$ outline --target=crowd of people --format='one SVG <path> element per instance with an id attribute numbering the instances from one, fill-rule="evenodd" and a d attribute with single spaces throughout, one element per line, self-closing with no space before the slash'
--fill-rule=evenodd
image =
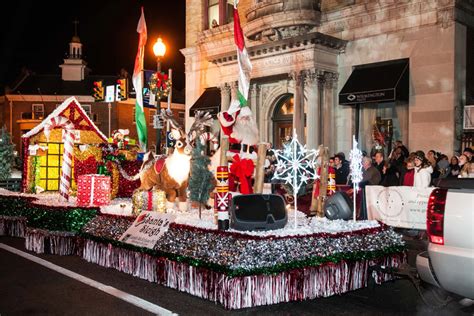
<path id="1" fill-rule="evenodd" d="M 383 152 L 375 152 L 373 157 L 369 157 L 364 152 L 362 161 L 363 171 L 363 178 L 360 184 L 362 187 L 366 185 L 401 186 L 410 186 L 424 188 L 433 185 L 437 179 L 454 177 L 458 178 L 474 178 L 474 167 L 473 150 L 469 147 L 465 148 L 462 154 L 452 156 L 450 160 L 447 155 L 431 150 L 426 153 L 420 150 L 411 153 L 404 144 L 399 140 L 397 140 L 393 150 L 386 159 Z M 350 184 L 350 173 L 349 162 L 345 159 L 345 155 L 341 152 L 330 158 L 330 165 L 336 169 L 336 185 Z"/>
<path id="2" fill-rule="evenodd" d="M 467 146 L 460 155 L 454 155 L 449 159 L 447 155 L 438 152 L 434 150 L 430 150 L 426 153 L 420 149 L 411 153 L 401 140 L 394 141 L 394 147 L 387 159 L 382 151 L 377 151 L 373 152 L 373 157 L 369 157 L 366 152 L 363 152 L 362 167 L 363 165 L 363 178 L 359 186 L 371 185 L 394 186 L 410 186 L 423 188 L 431 186 L 435 183 L 437 179 L 446 178 L 474 178 L 474 152 L 472 148 Z M 339 152 L 329 159 L 329 165 L 335 169 L 335 177 L 336 185 L 351 185 L 350 172 L 350 163 L 347 161 L 343 152 Z M 265 182 L 271 182 L 272 175 L 275 167 L 276 159 L 270 144 L 267 151 L 267 162 L 265 172 Z"/>

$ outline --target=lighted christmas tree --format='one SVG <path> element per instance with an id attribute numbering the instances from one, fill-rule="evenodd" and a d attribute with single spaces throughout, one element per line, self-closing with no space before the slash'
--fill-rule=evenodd
<path id="1" fill-rule="evenodd" d="M 199 202 L 199 217 L 201 217 L 201 208 L 202 204 L 206 204 L 210 196 L 210 193 L 214 186 L 214 182 L 213 180 L 214 176 L 208 167 L 210 163 L 210 158 L 202 153 L 203 148 L 202 144 L 198 140 L 196 148 L 194 148 L 191 163 L 191 172 L 189 180 L 190 201 Z"/>
<path id="2" fill-rule="evenodd" d="M 11 138 L 5 127 L 2 127 L 0 134 L 0 181 L 4 181 L 10 178 L 11 174 L 11 167 L 13 162 L 14 156 L 14 146 L 11 142 Z"/>

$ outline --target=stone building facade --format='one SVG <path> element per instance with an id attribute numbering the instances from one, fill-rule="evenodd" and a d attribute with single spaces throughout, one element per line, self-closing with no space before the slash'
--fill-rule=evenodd
<path id="1" fill-rule="evenodd" d="M 357 134 L 363 149 L 369 151 L 373 145 L 374 126 L 388 135 L 387 125 L 374 123 L 387 123 L 394 139 L 400 139 L 412 150 L 437 150 L 449 155 L 460 147 L 463 109 L 472 87 L 466 78 L 467 73 L 474 70 L 474 53 L 467 43 L 474 35 L 474 1 L 439 0 L 240 0 L 239 14 L 253 66 L 249 102 L 259 124 L 261 140 L 279 145 L 292 128 L 296 129 L 300 139 L 304 139 L 310 148 L 323 144 L 329 147 L 331 154 L 342 150 L 347 154 L 351 146 L 352 135 Z M 193 120 L 190 116 L 193 106 L 206 88 L 219 87 L 221 95 L 220 109 L 226 109 L 235 90 L 238 72 L 235 48 L 233 41 L 233 24 L 229 17 L 229 1 L 186 0 L 186 48 L 181 50 L 185 58 L 187 120 Z M 353 81 L 351 77 L 359 67 L 374 67 L 373 76 L 367 79 L 367 89 L 371 89 L 370 82 L 387 81 L 388 73 L 377 73 L 379 63 L 401 62 L 407 63 L 406 99 L 395 97 L 391 100 L 362 100 L 356 106 L 340 104 L 339 92 Z M 209 10 L 216 2 L 219 10 Z M 212 16 L 219 24 L 212 26 Z M 365 87 L 359 81 L 359 91 Z"/>

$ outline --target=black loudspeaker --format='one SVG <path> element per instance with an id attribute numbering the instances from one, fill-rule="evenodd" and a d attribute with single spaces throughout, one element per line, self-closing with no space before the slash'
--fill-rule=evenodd
<path id="1" fill-rule="evenodd" d="M 333 220 L 339 219 L 348 220 L 353 217 L 353 210 L 352 203 L 347 193 L 343 192 L 337 192 L 328 198 L 325 202 L 324 207 L 324 211 L 325 215 L 328 219 Z"/>
<path id="2" fill-rule="evenodd" d="M 285 202 L 282 196 L 273 194 L 251 194 L 247 195 L 240 195 L 233 197 L 230 208 L 230 227 L 237 230 L 251 231 L 258 230 L 270 230 L 283 228 L 287 222 L 287 216 Z"/>

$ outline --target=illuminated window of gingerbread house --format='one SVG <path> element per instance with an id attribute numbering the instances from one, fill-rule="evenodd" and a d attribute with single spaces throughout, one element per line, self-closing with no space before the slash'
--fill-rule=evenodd
<path id="1" fill-rule="evenodd" d="M 62 156 L 64 152 L 64 144 L 60 143 L 44 143 L 40 145 L 48 147 L 46 155 L 40 156 L 40 178 L 39 185 L 47 191 L 55 191 L 59 190 L 59 186 L 60 176 L 62 164 Z"/>

